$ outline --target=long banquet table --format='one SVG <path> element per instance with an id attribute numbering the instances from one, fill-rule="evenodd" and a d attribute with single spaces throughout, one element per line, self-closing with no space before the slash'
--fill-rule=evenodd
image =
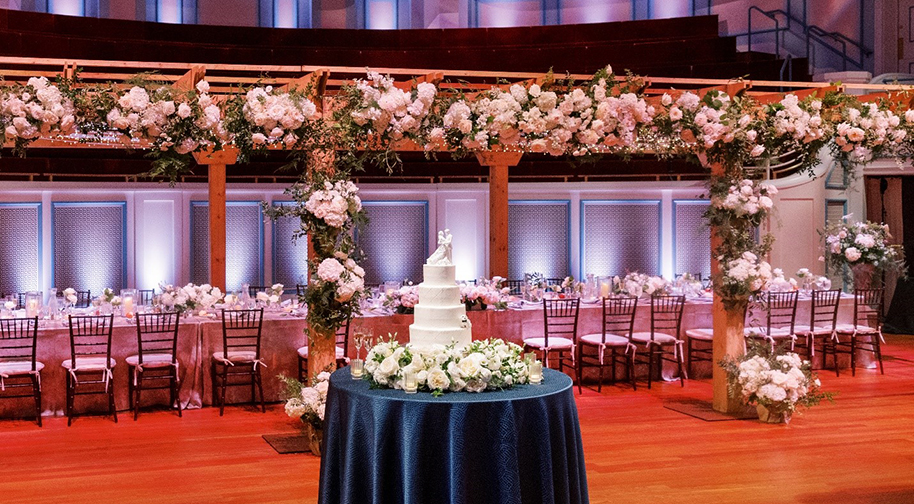
<path id="1" fill-rule="evenodd" d="M 185 408 L 194 408 L 211 405 L 212 391 L 210 373 L 211 355 L 222 348 L 221 320 L 210 318 L 191 317 L 181 320 L 178 348 L 179 374 L 181 378 L 180 400 Z M 263 372 L 264 395 L 267 402 L 280 400 L 281 386 L 278 375 L 297 376 L 297 348 L 304 346 L 306 324 L 304 316 L 283 313 L 267 312 L 264 318 L 262 354 L 266 366 Z M 45 321 L 39 330 L 38 345 L 38 360 L 46 364 L 41 377 L 44 415 L 62 415 L 65 403 L 65 372 L 60 364 L 69 357 L 69 336 L 67 328 L 60 321 L 54 325 Z M 544 329 L 542 305 L 526 305 L 521 309 L 473 311 L 467 312 L 473 326 L 473 339 L 496 337 L 521 344 L 524 339 L 543 336 Z M 114 373 L 117 410 L 128 410 L 128 368 L 124 360 L 137 352 L 136 327 L 123 319 L 116 319 L 112 339 L 112 356 L 117 362 Z M 375 338 L 393 335 L 402 342 L 407 341 L 413 315 L 367 313 L 352 322 L 353 331 L 356 327 L 372 331 Z M 683 312 L 682 330 L 711 326 L 711 304 L 709 299 L 688 300 Z M 599 303 L 591 304 L 581 303 L 578 334 L 599 333 L 601 328 L 601 308 Z M 27 417 L 34 414 L 33 401 L 26 399 L 0 400 L 0 417 Z M 106 404 L 103 396 L 77 397 L 77 411 L 106 411 Z M 642 302 L 636 311 L 635 330 L 650 330 L 650 305 Z M 844 296 L 839 309 L 839 323 L 849 323 L 853 314 L 853 296 Z M 227 398 L 228 403 L 249 400 L 250 390 L 246 387 L 230 388 Z M 797 324 L 809 323 L 810 300 L 800 298 L 797 314 Z M 168 399 L 165 391 L 144 393 L 143 404 L 164 404 Z M 708 362 L 696 367 L 696 377 L 708 376 Z M 356 350 L 351 339 L 347 355 L 355 357 Z M 666 367 L 664 374 L 668 378 L 674 375 Z"/>

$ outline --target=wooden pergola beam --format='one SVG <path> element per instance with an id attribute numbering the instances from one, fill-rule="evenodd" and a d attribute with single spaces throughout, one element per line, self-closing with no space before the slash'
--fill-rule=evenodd
<path id="1" fill-rule="evenodd" d="M 508 178 L 509 168 L 518 164 L 522 156 L 522 152 L 490 151 L 476 153 L 477 160 L 481 165 L 489 168 L 489 277 L 495 276 L 508 277 L 508 252 L 509 248 L 508 237 L 508 215 L 509 211 Z"/>
<path id="2" fill-rule="evenodd" d="M 175 82 L 173 85 L 176 89 L 187 91 L 193 90 L 197 83 L 201 81 L 205 76 L 206 70 L 204 66 L 200 65 L 195 65 L 179 78 Z"/>

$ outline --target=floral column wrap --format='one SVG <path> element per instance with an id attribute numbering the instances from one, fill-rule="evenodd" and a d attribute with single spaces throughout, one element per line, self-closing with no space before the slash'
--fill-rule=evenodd
<path id="1" fill-rule="evenodd" d="M 350 256 L 354 250 L 353 229 L 366 220 L 358 193 L 358 188 L 342 174 L 331 175 L 321 172 L 312 172 L 310 182 L 297 183 L 286 191 L 298 204 L 267 208 L 272 217 L 288 216 L 301 218 L 301 227 L 294 235 L 295 239 L 308 235 L 313 249 L 313 256 L 309 258 L 309 282 L 304 301 L 308 307 L 308 375 L 313 377 L 324 371 L 332 371 L 336 365 L 335 332 L 358 312 L 360 300 L 364 292 L 364 271 Z"/>

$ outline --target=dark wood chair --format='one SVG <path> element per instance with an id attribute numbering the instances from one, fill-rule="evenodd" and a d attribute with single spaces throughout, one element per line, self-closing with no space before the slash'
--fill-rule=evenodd
<path id="1" fill-rule="evenodd" d="M 90 290 L 77 290 L 76 292 L 77 300 L 73 307 L 77 308 L 86 308 L 90 306 L 92 299 Z"/>
<path id="2" fill-rule="evenodd" d="M 651 328 L 649 332 L 636 332 L 632 334 L 632 341 L 636 346 L 635 363 L 648 364 L 648 388 L 651 388 L 653 378 L 655 361 L 658 371 L 662 373 L 662 363 L 665 361 L 677 363 L 681 386 L 684 386 L 685 373 L 683 371 L 683 342 L 679 337 L 685 297 L 681 296 L 656 295 L 651 297 Z"/>
<path id="3" fill-rule="evenodd" d="M 228 387 L 249 385 L 251 390 L 251 403 L 256 405 L 255 387 L 259 388 L 261 410 L 265 412 L 261 370 L 264 364 L 261 358 L 261 341 L 263 317 L 263 309 L 253 309 L 249 310 L 222 310 L 223 349 L 213 353 L 211 371 L 213 387 L 213 404 L 219 404 L 221 417 L 224 413 L 226 391 Z"/>
<path id="4" fill-rule="evenodd" d="M 350 328 L 350 320 L 347 320 L 336 332 L 336 343 L 335 354 L 337 367 L 345 366 L 349 360 L 348 355 Z M 307 376 L 309 349 L 307 344 L 297 350 L 298 356 L 298 380 L 304 383 Z"/>
<path id="5" fill-rule="evenodd" d="M 69 316 L 69 324 L 71 357 L 62 363 L 66 373 L 67 396 L 66 411 L 68 418 L 68 427 L 73 423 L 76 395 L 107 394 L 109 404 L 109 412 L 117 424 L 117 416 L 113 376 L 113 369 L 117 362 L 110 356 L 113 325 L 113 315 L 102 315 L 100 316 Z M 88 387 L 89 390 L 79 391 Z"/>
<path id="6" fill-rule="evenodd" d="M 142 390 L 169 390 L 171 407 L 176 406 L 180 417 L 183 415 L 178 393 L 180 384 L 178 373 L 179 366 L 176 356 L 180 314 L 173 312 L 136 314 L 138 353 L 126 358 L 130 377 L 128 381 L 130 405 L 134 412 L 134 420 L 137 419 L 141 401 Z"/>
<path id="7" fill-rule="evenodd" d="M 834 338 L 836 331 L 838 310 L 841 294 L 841 289 L 813 290 L 812 295 L 809 325 L 795 325 L 795 333 L 797 337 L 794 343 L 794 350 L 805 349 L 806 358 L 812 362 L 817 345 L 824 350 L 827 340 Z M 823 359 L 823 367 L 825 363 Z"/>
<path id="8" fill-rule="evenodd" d="M 152 305 L 155 297 L 155 289 L 139 289 L 138 292 L 139 300 L 140 304 L 144 306 L 148 306 Z"/>
<path id="9" fill-rule="evenodd" d="M 44 364 L 36 360 L 38 317 L 26 318 L 0 319 L 0 398 L 4 399 L 32 397 L 35 403 L 37 424 L 42 427 L 41 408 L 41 389 L 40 372 L 44 368 Z"/>
<path id="10" fill-rule="evenodd" d="M 544 299 L 544 338 L 528 338 L 523 341 L 524 348 L 543 353 L 543 365 L 550 368 L 550 355 L 555 355 L 558 362 L 557 370 L 562 371 L 567 367 L 573 371 L 577 371 L 575 360 L 580 303 L 579 298 L 569 298 L 565 299 Z"/>
<path id="11" fill-rule="evenodd" d="M 297 297 L 299 300 L 299 302 L 303 302 L 305 296 L 307 291 L 307 285 L 300 284 L 296 284 L 296 293 Z"/>
<path id="12" fill-rule="evenodd" d="M 795 327 L 798 294 L 797 290 L 788 292 L 768 292 L 763 295 L 763 302 L 766 307 L 765 325 L 750 325 L 745 328 L 744 333 L 747 338 L 769 341 L 773 350 L 777 345 L 788 345 L 792 352 L 796 338 Z"/>
<path id="13" fill-rule="evenodd" d="M 597 391 L 601 393 L 606 363 L 605 354 L 608 348 L 610 352 L 611 376 L 611 382 L 615 384 L 617 362 L 624 366 L 628 377 L 633 387 L 636 386 L 633 373 L 633 344 L 631 340 L 634 324 L 636 308 L 638 299 L 634 297 L 626 297 L 602 298 L 602 331 L 598 333 L 581 336 L 578 343 L 577 370 L 579 395 L 582 391 L 582 383 L 583 369 L 587 367 L 599 367 L 599 381 Z M 595 351 L 589 353 L 590 348 Z"/>
<path id="14" fill-rule="evenodd" d="M 505 280 L 503 285 L 509 289 L 509 295 L 518 296 L 522 294 L 523 287 L 525 284 L 525 280 Z"/>
<path id="15" fill-rule="evenodd" d="M 836 337 L 826 344 L 826 351 L 830 351 L 834 356 L 836 376 L 839 374 L 837 359 L 837 354 L 850 354 L 852 375 L 855 376 L 857 349 L 872 352 L 879 363 L 880 373 L 884 375 L 884 369 L 880 343 L 884 342 L 882 331 L 883 322 L 884 294 L 884 288 L 871 288 L 869 289 L 854 289 L 854 316 L 853 325 L 844 324 L 837 326 Z"/>
<path id="16" fill-rule="evenodd" d="M 256 299 L 257 292 L 266 292 L 271 286 L 254 285 L 250 285 L 248 291 L 249 289 L 249 294 L 251 298 Z"/>

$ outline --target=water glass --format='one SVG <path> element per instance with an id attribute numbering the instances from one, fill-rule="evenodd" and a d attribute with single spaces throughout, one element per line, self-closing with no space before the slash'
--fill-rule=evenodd
<path id="1" fill-rule="evenodd" d="M 543 379 L 543 373 L 542 362 L 537 360 L 532 363 L 529 368 L 529 380 L 531 384 L 540 384 Z"/>

